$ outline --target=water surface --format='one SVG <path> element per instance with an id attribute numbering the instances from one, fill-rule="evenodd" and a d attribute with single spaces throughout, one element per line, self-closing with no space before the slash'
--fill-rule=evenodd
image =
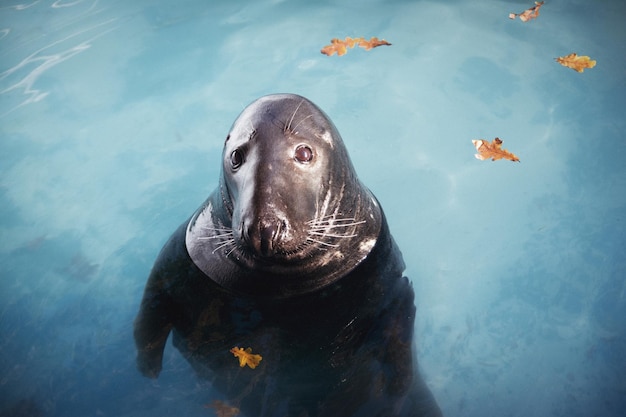
<path id="1" fill-rule="evenodd" d="M 537 19 L 524 23 L 507 17 L 534 5 L 527 1 L 225 1 L 5 0 L 0 3 L 0 203 L 0 407 L 48 416 L 207 416 L 214 394 L 198 381 L 180 355 L 168 343 L 163 373 L 156 382 L 141 377 L 135 368 L 132 323 L 152 261 L 174 228 L 190 215 L 217 184 L 222 143 L 233 120 L 248 103 L 265 93 L 288 92 L 305 95 L 325 110 L 341 132 L 361 178 L 381 201 L 417 294 L 418 316 L 416 327 L 421 371 L 447 416 L 622 416 L 626 409 L 626 238 L 626 167 L 624 163 L 626 119 L 626 5 L 621 1 L 546 1 Z M 319 54 L 332 37 L 382 37 L 393 44 L 367 51 L 357 48 L 340 57 Z M 471 140 L 499 138 L 522 162 L 476 160 Z M 579 73 L 555 63 L 554 58 L 574 52 L 597 60 L 597 66 Z"/>

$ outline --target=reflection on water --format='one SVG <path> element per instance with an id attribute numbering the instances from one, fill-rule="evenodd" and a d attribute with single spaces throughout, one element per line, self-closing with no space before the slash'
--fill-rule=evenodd
<path id="1" fill-rule="evenodd" d="M 6 6 L 0 10 L 3 14 L 3 23 L 11 23 L 11 27 L 2 29 L 2 40 L 12 44 L 12 48 L 2 50 L 3 62 L 11 62 L 26 51 L 30 53 L 15 65 L 0 73 L 0 96 L 8 95 L 1 100 L 3 104 L 14 104 L 9 107 L 2 106 L 0 117 L 5 115 L 19 107 L 42 100 L 50 93 L 44 81 L 39 83 L 44 74 L 56 66 L 90 48 L 97 39 L 115 29 L 117 18 L 102 18 L 102 9 L 98 8 L 98 0 L 87 2 L 80 0 L 66 3 L 57 1 L 50 5 L 38 1 L 25 5 Z M 68 8 L 73 7 L 71 13 L 64 12 L 61 17 L 55 9 Z M 28 16 L 22 17 L 18 12 L 29 11 Z M 32 31 L 20 26 L 23 21 Z M 32 20 L 38 20 L 37 24 Z"/>

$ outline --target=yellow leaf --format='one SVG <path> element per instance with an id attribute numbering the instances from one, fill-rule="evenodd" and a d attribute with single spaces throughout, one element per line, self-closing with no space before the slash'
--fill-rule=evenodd
<path id="1" fill-rule="evenodd" d="M 591 60 L 589 56 L 578 56 L 575 52 L 570 54 L 562 57 L 554 58 L 558 63 L 562 65 L 570 68 L 580 73 L 584 71 L 585 68 L 593 68 L 596 64 L 596 60 Z"/>
<path id="2" fill-rule="evenodd" d="M 519 162 L 520 161 L 518 157 L 512 153 L 505 150 L 501 148 L 502 142 L 499 138 L 495 138 L 491 143 L 486 140 L 482 139 L 476 140 L 471 140 L 478 152 L 475 156 L 477 159 L 484 160 L 491 158 L 493 161 L 501 159 L 506 159 Z"/>
<path id="3" fill-rule="evenodd" d="M 245 349 L 237 347 L 233 347 L 230 351 L 233 355 L 239 359 L 239 363 L 240 367 L 244 367 L 246 365 L 253 369 L 257 367 L 262 359 L 262 356 L 257 354 L 252 354 L 252 349 L 249 347 Z"/>
<path id="4" fill-rule="evenodd" d="M 330 45 L 325 46 L 321 49 L 321 53 L 330 56 L 334 55 L 336 52 L 338 56 L 344 55 L 347 51 L 346 42 L 338 39 L 337 38 L 333 38 Z"/>

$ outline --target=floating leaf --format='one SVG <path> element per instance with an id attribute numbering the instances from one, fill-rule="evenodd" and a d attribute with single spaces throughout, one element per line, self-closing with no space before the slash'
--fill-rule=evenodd
<path id="1" fill-rule="evenodd" d="M 510 13 L 509 16 L 510 19 L 515 19 L 517 16 L 522 22 L 526 22 L 533 19 L 537 18 L 539 15 L 539 11 L 540 7 L 544 4 L 544 0 L 539 2 L 535 1 L 535 6 L 532 7 L 519 14 L 514 13 Z"/>
<path id="2" fill-rule="evenodd" d="M 239 363 L 240 367 L 244 367 L 246 365 L 253 369 L 257 367 L 262 359 L 262 356 L 257 354 L 252 354 L 252 349 L 249 347 L 246 349 L 235 347 L 230 350 L 233 355 L 239 359 Z"/>
<path id="3" fill-rule="evenodd" d="M 360 37 L 359 44 L 360 47 L 365 49 L 366 50 L 370 50 L 376 47 L 384 45 L 389 46 L 392 44 L 390 43 L 385 40 L 380 40 L 376 37 L 373 37 L 368 41 Z"/>
<path id="4" fill-rule="evenodd" d="M 570 68 L 580 73 L 584 72 L 584 68 L 593 68 L 596 64 L 596 60 L 591 60 L 589 56 L 578 56 L 575 52 L 570 54 L 562 57 L 554 58 L 558 63 L 562 65 Z"/>
<path id="5" fill-rule="evenodd" d="M 203 406 L 206 408 L 213 408 L 217 417 L 234 417 L 238 415 L 240 411 L 239 408 L 227 405 L 227 404 L 219 400 L 215 400 L 210 404 Z"/>
<path id="6" fill-rule="evenodd" d="M 494 161 L 500 159 L 506 159 L 519 162 L 519 158 L 515 155 L 501 148 L 502 142 L 499 138 L 495 138 L 491 143 L 486 140 L 482 139 L 476 140 L 471 140 L 478 152 L 475 156 L 477 159 L 484 160 L 491 158 L 493 162 Z"/>
<path id="7" fill-rule="evenodd" d="M 372 37 L 369 41 L 361 37 L 357 38 L 346 37 L 345 40 L 335 38 L 331 39 L 331 44 L 325 46 L 321 49 L 321 53 L 330 56 L 334 55 L 336 53 L 339 57 L 347 53 L 347 48 L 353 48 L 357 45 L 365 50 L 369 50 L 382 45 L 392 45 L 385 40 L 380 40 L 376 37 Z"/>

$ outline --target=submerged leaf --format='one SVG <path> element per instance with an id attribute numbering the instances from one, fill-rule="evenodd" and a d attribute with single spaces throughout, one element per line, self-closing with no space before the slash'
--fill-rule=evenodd
<path id="1" fill-rule="evenodd" d="M 230 351 L 233 355 L 239 359 L 239 363 L 240 367 L 244 367 L 246 365 L 253 369 L 257 367 L 262 359 L 262 356 L 257 354 L 252 354 L 252 349 L 249 347 L 245 349 L 237 347 L 233 347 Z"/>
<path id="2" fill-rule="evenodd" d="M 570 54 L 562 57 L 554 58 L 558 63 L 562 65 L 570 68 L 580 73 L 584 72 L 584 68 L 593 68 L 596 64 L 596 60 L 591 60 L 589 56 L 578 56 L 575 52 Z"/>
<path id="3" fill-rule="evenodd" d="M 477 159 L 484 160 L 491 158 L 493 162 L 494 161 L 500 159 L 506 159 L 519 162 L 520 161 L 518 157 L 512 153 L 505 150 L 501 148 L 502 142 L 499 138 L 495 138 L 491 143 L 486 140 L 482 139 L 476 140 L 471 140 L 478 152 L 475 156 Z"/>
<path id="4" fill-rule="evenodd" d="M 517 16 L 522 22 L 526 22 L 533 19 L 537 18 L 539 15 L 539 11 L 540 7 L 544 4 L 544 0 L 539 2 L 535 1 L 535 6 L 532 7 L 519 14 L 514 13 L 510 13 L 509 16 L 510 19 L 515 19 Z"/>
<path id="5" fill-rule="evenodd" d="M 217 417 L 234 417 L 238 415 L 240 411 L 239 408 L 227 405 L 227 404 L 219 400 L 215 400 L 210 404 L 203 406 L 206 408 L 213 408 Z"/>
<path id="6" fill-rule="evenodd" d="M 321 53 L 330 56 L 334 55 L 336 53 L 339 57 L 347 53 L 347 48 L 353 48 L 357 45 L 367 50 L 369 50 L 382 45 L 392 45 L 385 40 L 380 40 L 376 37 L 372 37 L 369 41 L 361 37 L 357 38 L 347 37 L 343 40 L 336 38 L 331 39 L 331 44 L 325 46 L 321 49 Z"/>

